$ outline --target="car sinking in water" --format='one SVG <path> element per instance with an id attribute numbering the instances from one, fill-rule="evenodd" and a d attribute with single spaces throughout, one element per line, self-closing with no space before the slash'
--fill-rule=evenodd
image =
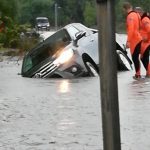
<path id="1" fill-rule="evenodd" d="M 21 73 L 23 77 L 38 78 L 53 78 L 51 77 L 58 78 L 56 77 L 65 78 L 73 78 L 85 76 L 98 76 L 99 72 L 99 60 L 98 37 L 98 31 L 94 29 L 85 26 L 79 23 L 71 23 L 62 28 L 53 34 L 28 52 L 24 57 L 22 65 L 22 69 Z M 116 48 L 117 60 L 118 70 L 132 70 L 132 63 L 126 52 L 118 34 L 116 34 Z"/>

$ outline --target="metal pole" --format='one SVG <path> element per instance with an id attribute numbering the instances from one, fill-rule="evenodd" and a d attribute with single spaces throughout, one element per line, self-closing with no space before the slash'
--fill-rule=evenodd
<path id="1" fill-rule="evenodd" d="M 117 61 L 116 54 L 115 33 L 115 17 L 114 13 L 115 9 L 114 10 L 115 5 L 115 1 L 113 0 L 97 0 L 97 16 L 99 32 L 99 49 L 100 69 L 100 82 L 101 92 L 100 90 L 101 96 L 101 100 L 102 118 L 103 138 L 103 142 L 104 150 L 121 150 L 120 130 L 119 111 L 118 93 L 117 72 Z"/>
<path id="2" fill-rule="evenodd" d="M 57 27 L 58 25 L 57 26 L 58 14 L 57 10 L 58 8 L 57 3 L 55 3 L 55 29 L 57 32 Z"/>

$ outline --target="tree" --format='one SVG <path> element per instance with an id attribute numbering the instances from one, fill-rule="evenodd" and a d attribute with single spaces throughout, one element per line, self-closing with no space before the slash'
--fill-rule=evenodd
<path id="1" fill-rule="evenodd" d="M 30 24 L 34 25 L 34 21 L 37 16 L 44 16 L 48 17 L 51 24 L 53 26 L 55 22 L 55 3 L 57 3 L 59 8 L 58 11 L 58 24 L 63 26 L 69 23 L 74 22 L 79 22 L 89 26 L 96 24 L 96 10 L 95 6 L 96 6 L 95 2 L 97 2 L 94 0 L 0 0 L 0 14 L 3 15 L 10 17 L 14 22 L 14 20 L 16 21 L 20 24 L 30 23 Z M 116 0 L 116 6 L 115 4 L 116 10 L 116 17 L 117 25 L 120 24 L 125 20 L 122 19 L 126 17 L 122 15 L 122 3 L 126 0 Z M 146 11 L 150 11 L 150 5 L 149 7 L 150 0 L 128 0 L 133 4 L 134 8 L 136 6 L 141 6 Z"/>
<path id="2" fill-rule="evenodd" d="M 84 18 L 83 13 L 85 4 L 85 0 L 79 0 L 81 1 L 73 0 L 53 0 L 53 2 L 59 4 L 57 5 L 61 7 L 60 12 L 61 10 L 61 14 L 62 14 L 60 19 L 63 18 L 63 20 L 62 24 L 64 25 L 68 23 L 75 22 L 79 22 L 83 23 L 84 22 Z"/>
<path id="3" fill-rule="evenodd" d="M 84 13 L 84 24 L 86 24 L 88 26 L 95 26 L 96 24 L 96 7 L 94 2 L 92 1 L 87 1 L 85 6 Z"/>
<path id="4" fill-rule="evenodd" d="M 18 10 L 18 1 L 16 0 L 10 0 L 12 1 L 8 0 L 1 0 L 0 3 L 0 10 L 1 16 L 8 16 L 12 18 L 12 19 L 16 21 L 17 20 Z"/>
<path id="5" fill-rule="evenodd" d="M 51 21 L 52 15 L 50 14 L 54 14 L 54 10 L 53 12 L 51 7 L 52 5 L 52 0 L 43 0 L 45 1 L 37 0 L 22 0 L 20 3 L 20 8 L 21 6 L 20 13 L 21 14 L 19 19 L 20 23 L 31 23 L 33 26 L 35 22 L 35 18 L 39 16 L 43 16 L 48 17 Z"/>

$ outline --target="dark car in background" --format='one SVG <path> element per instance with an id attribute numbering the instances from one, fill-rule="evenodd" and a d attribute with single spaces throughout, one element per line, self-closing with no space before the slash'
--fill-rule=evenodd
<path id="1" fill-rule="evenodd" d="M 50 25 L 49 21 L 47 17 L 37 17 L 36 20 L 36 27 L 35 25 L 36 30 L 39 30 L 37 31 L 42 30 L 46 30 L 46 31 L 50 30 Z"/>
<path id="2" fill-rule="evenodd" d="M 98 34 L 97 30 L 89 28 L 79 23 L 74 23 L 67 25 L 59 30 L 42 42 L 38 44 L 35 48 L 31 49 L 25 56 L 23 60 L 22 69 L 21 73 L 23 77 L 47 78 L 51 77 L 72 78 L 84 76 L 97 76 L 99 72 L 99 65 L 98 42 Z M 123 47 L 123 44 L 119 38 L 120 38 L 116 33 L 116 47 L 118 70 L 128 70 L 132 69 L 131 61 L 128 56 L 126 51 Z"/>

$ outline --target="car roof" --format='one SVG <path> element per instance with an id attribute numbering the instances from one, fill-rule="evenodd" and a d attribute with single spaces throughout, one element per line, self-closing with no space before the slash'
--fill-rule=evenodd
<path id="1" fill-rule="evenodd" d="M 88 28 L 80 23 L 71 23 L 67 25 L 63 28 L 67 28 L 71 26 L 82 26 L 86 28 Z"/>
<path id="2" fill-rule="evenodd" d="M 38 17 L 35 19 L 49 19 L 46 17 Z"/>

